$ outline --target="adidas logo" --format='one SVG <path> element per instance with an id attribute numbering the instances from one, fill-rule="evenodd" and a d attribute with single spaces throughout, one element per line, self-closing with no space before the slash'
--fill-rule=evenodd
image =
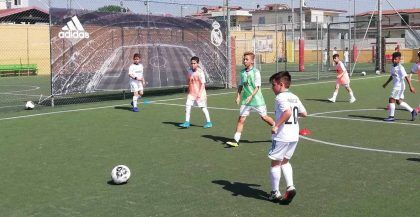
<path id="1" fill-rule="evenodd" d="M 88 38 L 90 37 L 89 33 L 85 31 L 78 18 L 76 17 L 78 16 L 74 16 L 68 23 L 67 21 L 67 25 L 62 28 L 62 32 L 61 30 L 58 35 L 60 39 L 61 38 L 78 39 Z"/>

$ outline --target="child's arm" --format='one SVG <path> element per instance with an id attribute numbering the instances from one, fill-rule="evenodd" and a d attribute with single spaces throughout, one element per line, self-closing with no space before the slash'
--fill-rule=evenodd
<path id="1" fill-rule="evenodd" d="M 239 106 L 241 95 L 241 94 L 243 86 L 241 85 L 240 86 L 239 84 L 236 98 L 236 102 Z"/>
<path id="2" fill-rule="evenodd" d="M 416 93 L 416 91 L 413 85 L 412 84 L 411 79 L 407 76 L 405 76 L 405 80 L 406 80 L 409 86 L 410 90 L 410 92 L 415 93 Z"/>
<path id="3" fill-rule="evenodd" d="M 390 76 L 388 80 L 382 85 L 383 87 L 384 89 L 392 79 L 392 76 Z"/>
<path id="4" fill-rule="evenodd" d="M 292 114 L 292 113 L 291 109 L 286 109 L 283 113 L 282 115 L 276 123 L 275 121 L 275 123 L 271 130 L 272 134 L 273 134 L 277 133 L 278 129 L 278 127 L 289 119 Z"/>

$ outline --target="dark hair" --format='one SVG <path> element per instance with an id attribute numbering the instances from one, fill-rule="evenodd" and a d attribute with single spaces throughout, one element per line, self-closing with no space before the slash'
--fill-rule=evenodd
<path id="1" fill-rule="evenodd" d="M 420 59 L 420 51 L 418 51 L 417 54 Z"/>
<path id="2" fill-rule="evenodd" d="M 193 56 L 190 61 L 191 61 L 195 60 L 198 64 L 199 62 L 199 58 L 197 56 Z"/>
<path id="3" fill-rule="evenodd" d="M 397 58 L 397 57 L 401 57 L 401 53 L 399 52 L 395 52 L 392 54 L 392 58 L 393 60 Z"/>
<path id="4" fill-rule="evenodd" d="M 133 56 L 133 60 L 135 58 L 141 58 L 141 55 L 139 53 L 135 53 Z"/>
<path id="5" fill-rule="evenodd" d="M 287 71 L 281 71 L 272 75 L 269 80 L 271 84 L 274 80 L 277 83 L 283 82 L 287 88 L 289 88 L 291 83 L 291 76 L 289 72 Z"/>
<path id="6" fill-rule="evenodd" d="M 333 57 L 334 60 L 336 57 L 339 57 L 339 54 L 334 54 Z"/>

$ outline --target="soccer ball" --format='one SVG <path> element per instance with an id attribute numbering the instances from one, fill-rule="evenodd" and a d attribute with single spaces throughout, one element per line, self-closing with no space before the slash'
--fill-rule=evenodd
<path id="1" fill-rule="evenodd" d="M 365 70 L 364 72 L 363 70 L 361 73 L 362 76 L 365 76 L 366 74 Z"/>
<path id="2" fill-rule="evenodd" d="M 382 73 L 378 70 L 376 70 L 376 74 L 379 75 Z"/>
<path id="3" fill-rule="evenodd" d="M 111 177 L 112 179 L 115 184 L 122 184 L 127 182 L 131 175 L 130 169 L 127 166 L 123 165 L 118 165 L 114 167 L 111 173 Z"/>
<path id="4" fill-rule="evenodd" d="M 28 110 L 32 110 L 35 106 L 35 104 L 31 101 L 27 101 L 25 105 L 25 109 Z"/>

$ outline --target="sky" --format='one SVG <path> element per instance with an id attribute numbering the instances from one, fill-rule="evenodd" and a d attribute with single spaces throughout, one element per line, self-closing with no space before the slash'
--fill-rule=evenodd
<path id="1" fill-rule="evenodd" d="M 153 2 L 149 2 L 149 9 L 152 14 L 171 14 L 176 16 L 192 14 L 197 12 L 206 5 L 213 6 L 223 5 L 224 0 L 202 0 L 198 1 L 186 0 L 150 0 Z M 356 5 L 356 13 L 366 12 L 367 11 L 376 10 L 378 0 L 306 0 L 306 6 L 324 8 L 328 9 L 351 10 L 348 12 L 353 13 L 354 2 Z M 292 0 L 229 0 L 229 4 L 233 6 L 240 6 L 246 9 L 255 9 L 259 5 L 262 7 L 267 4 L 278 3 L 285 3 L 291 6 Z M 120 5 L 121 0 L 71 0 L 72 7 L 80 9 L 94 9 L 106 5 Z M 420 8 L 420 0 L 382 0 L 383 4 L 382 3 L 383 10 L 388 10 L 393 9 L 388 2 L 389 2 L 397 9 Z M 124 7 L 128 7 L 133 11 L 139 13 L 146 13 L 146 7 L 143 0 L 127 0 L 123 2 Z M 46 9 L 48 5 L 48 0 L 29 0 L 30 5 L 38 6 Z M 65 8 L 70 0 L 51 0 L 53 6 Z M 293 0 L 294 7 L 299 7 L 300 0 Z M 159 2 L 166 2 L 171 4 L 157 3 Z"/>

